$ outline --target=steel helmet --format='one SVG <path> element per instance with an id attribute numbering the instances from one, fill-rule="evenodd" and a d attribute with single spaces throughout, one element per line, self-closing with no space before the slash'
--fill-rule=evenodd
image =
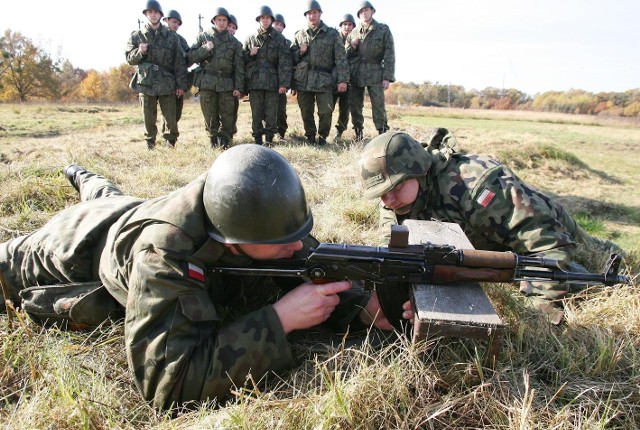
<path id="1" fill-rule="evenodd" d="M 161 16 L 164 16 L 164 14 L 161 6 L 159 2 L 154 0 L 150 0 L 146 2 L 146 4 L 145 9 L 141 12 L 144 16 L 148 10 L 156 10 L 160 12 Z"/>
<path id="2" fill-rule="evenodd" d="M 304 11 L 304 16 L 306 16 L 309 11 L 313 10 L 317 10 L 321 12 L 322 14 L 322 10 L 320 5 L 318 1 L 314 0 L 308 2 L 308 6 L 305 12 Z"/>
<path id="3" fill-rule="evenodd" d="M 272 21 L 274 21 L 275 20 L 274 15 L 270 7 L 265 5 L 264 5 L 260 7 L 259 14 L 256 18 L 256 22 L 259 22 L 261 16 L 266 16 L 264 15 L 271 17 Z"/>
<path id="4" fill-rule="evenodd" d="M 217 8 L 216 12 L 212 18 L 211 21 L 212 24 L 216 24 L 214 22 L 215 18 L 221 15 L 226 16 L 229 22 L 230 20 L 230 15 L 228 11 L 223 7 L 218 7 L 220 8 Z"/>
<path id="5" fill-rule="evenodd" d="M 302 184 L 296 172 L 286 159 L 274 150 L 260 145 L 245 144 L 232 147 L 217 158 L 208 171 L 204 188 L 203 199 L 207 216 L 210 221 L 209 234 L 216 240 L 223 243 L 252 244 L 283 244 L 295 242 L 307 236 L 313 228 L 313 219 Z"/>
<path id="6" fill-rule="evenodd" d="M 371 8 L 374 13 L 377 11 L 369 1 L 362 1 L 359 6 L 357 14 L 358 18 L 359 18 L 361 10 L 365 8 Z"/>
<path id="7" fill-rule="evenodd" d="M 350 14 L 345 14 L 339 24 L 340 27 L 344 22 L 351 22 L 355 27 L 356 25 L 356 23 L 354 17 Z"/>
<path id="8" fill-rule="evenodd" d="M 372 139 L 364 148 L 359 161 L 364 188 L 365 198 L 371 199 L 380 197 L 391 190 L 397 185 L 407 179 L 420 177 L 426 174 L 433 162 L 432 157 L 423 149 L 422 144 L 403 132 L 386 132 Z"/>
<path id="9" fill-rule="evenodd" d="M 180 25 L 182 25 L 182 20 L 181 16 L 178 11 L 174 10 L 169 10 L 167 14 L 164 18 L 165 21 L 169 19 L 170 18 L 174 18 L 179 21 Z"/>
<path id="10" fill-rule="evenodd" d="M 274 17 L 274 22 L 281 22 L 286 29 L 286 24 L 284 16 L 280 14 L 275 14 Z"/>
<path id="11" fill-rule="evenodd" d="M 229 22 L 235 25 L 237 31 L 238 27 L 238 24 L 237 19 L 234 15 L 230 14 L 229 17 Z"/>

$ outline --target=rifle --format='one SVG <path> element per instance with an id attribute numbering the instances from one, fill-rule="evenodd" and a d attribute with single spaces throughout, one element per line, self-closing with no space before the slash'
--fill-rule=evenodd
<path id="1" fill-rule="evenodd" d="M 200 33 L 203 32 L 203 29 L 201 21 L 203 17 L 199 12 L 198 20 L 199 24 L 199 31 Z"/>
<path id="2" fill-rule="evenodd" d="M 458 249 L 449 245 L 434 245 L 429 243 L 418 245 L 397 245 L 392 237 L 391 246 L 383 247 L 344 244 L 322 243 L 312 249 L 306 258 L 256 261 L 249 266 L 239 267 L 213 267 L 212 272 L 223 274 L 306 278 L 316 283 L 341 280 L 362 280 L 374 285 L 383 311 L 392 325 L 402 333 L 406 328 L 406 324 L 402 324 L 402 304 L 409 299 L 410 285 L 419 283 L 444 284 L 462 282 L 480 282 L 553 281 L 571 283 L 615 285 L 629 283 L 629 278 L 618 273 L 622 257 L 617 254 L 611 254 L 602 274 L 571 272 L 560 269 L 558 260 L 541 257 L 523 256 L 514 253 L 468 249 Z"/>

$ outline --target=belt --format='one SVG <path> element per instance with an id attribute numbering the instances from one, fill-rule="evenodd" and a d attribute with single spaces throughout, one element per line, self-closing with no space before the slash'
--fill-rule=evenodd
<path id="1" fill-rule="evenodd" d="M 232 76 L 232 74 L 227 72 L 217 71 L 213 71 L 205 70 L 205 74 L 216 76 L 220 78 L 231 78 Z"/>
<path id="2" fill-rule="evenodd" d="M 323 67 L 319 66 L 315 66 L 311 65 L 309 68 L 309 70 L 313 70 L 327 73 L 331 74 L 333 71 L 333 69 L 331 68 Z"/>

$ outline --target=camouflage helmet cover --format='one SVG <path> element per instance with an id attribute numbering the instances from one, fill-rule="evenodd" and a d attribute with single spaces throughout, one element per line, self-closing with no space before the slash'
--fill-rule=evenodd
<path id="1" fill-rule="evenodd" d="M 366 145 L 360 158 L 361 177 L 363 181 L 365 198 L 372 199 L 380 197 L 390 191 L 400 183 L 407 179 L 420 177 L 426 175 L 433 162 L 431 156 L 423 149 L 422 144 L 405 133 L 397 132 L 387 132 L 378 136 Z"/>
<path id="2" fill-rule="evenodd" d="M 212 18 L 211 21 L 212 24 L 216 24 L 214 22 L 215 18 L 221 15 L 227 17 L 228 21 L 230 21 L 230 15 L 228 11 L 223 7 L 218 7 L 220 8 L 217 8 L 216 12 Z"/>
<path id="3" fill-rule="evenodd" d="M 262 5 L 259 10 L 259 14 L 256 18 L 256 22 L 260 22 L 259 21 L 262 16 L 269 16 L 272 20 L 273 21 L 275 20 L 274 15 L 270 7 L 265 5 Z"/>
<path id="4" fill-rule="evenodd" d="M 146 15 L 147 10 L 156 10 L 160 12 L 161 16 L 164 16 L 164 14 L 161 6 L 159 2 L 154 0 L 150 0 L 146 2 L 145 10 L 144 8 L 141 14 Z"/>
<path id="5" fill-rule="evenodd" d="M 307 236 L 313 228 L 313 219 L 301 181 L 294 169 L 284 157 L 272 149 L 258 145 L 238 145 L 226 151 L 215 160 L 207 174 L 203 195 L 203 200 L 207 216 L 210 221 L 209 235 L 219 242 L 241 244 L 285 244 L 295 242 Z"/>
<path id="6" fill-rule="evenodd" d="M 375 14 L 376 10 L 373 6 L 369 1 L 362 1 L 358 9 L 357 16 L 360 17 L 361 10 L 368 7 L 369 8 L 370 8 Z"/>
<path id="7" fill-rule="evenodd" d="M 321 12 L 322 13 L 323 12 L 321 7 L 318 1 L 314 0 L 308 2 L 308 5 L 304 13 L 304 16 L 306 16 L 309 11 L 313 10 L 317 10 Z"/>
<path id="8" fill-rule="evenodd" d="M 170 18 L 173 18 L 179 21 L 180 25 L 182 25 L 182 20 L 181 16 L 178 11 L 174 10 L 169 10 L 167 14 L 164 18 L 165 22 L 166 21 Z"/>
<path id="9" fill-rule="evenodd" d="M 286 29 L 286 24 L 284 16 L 280 14 L 275 14 L 274 17 L 274 22 L 281 22 Z"/>

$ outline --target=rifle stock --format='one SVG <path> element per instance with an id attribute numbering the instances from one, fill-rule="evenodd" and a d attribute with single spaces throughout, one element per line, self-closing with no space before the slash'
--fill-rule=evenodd
<path id="1" fill-rule="evenodd" d="M 617 274 L 622 258 L 616 254 L 612 254 L 602 274 L 563 271 L 556 260 L 542 257 L 523 256 L 509 252 L 457 249 L 451 246 L 426 244 L 397 247 L 378 247 L 358 245 L 319 243 L 306 258 L 256 261 L 249 266 L 241 267 L 212 267 L 213 272 L 227 274 L 296 277 L 308 279 L 317 283 L 341 280 L 360 280 L 370 282 L 376 287 L 382 308 L 392 325 L 402 331 L 402 303 L 409 299 L 409 285 L 422 283 L 441 284 L 468 282 L 514 282 L 523 280 L 534 281 L 550 281 L 612 285 L 629 282 L 628 277 Z"/>

